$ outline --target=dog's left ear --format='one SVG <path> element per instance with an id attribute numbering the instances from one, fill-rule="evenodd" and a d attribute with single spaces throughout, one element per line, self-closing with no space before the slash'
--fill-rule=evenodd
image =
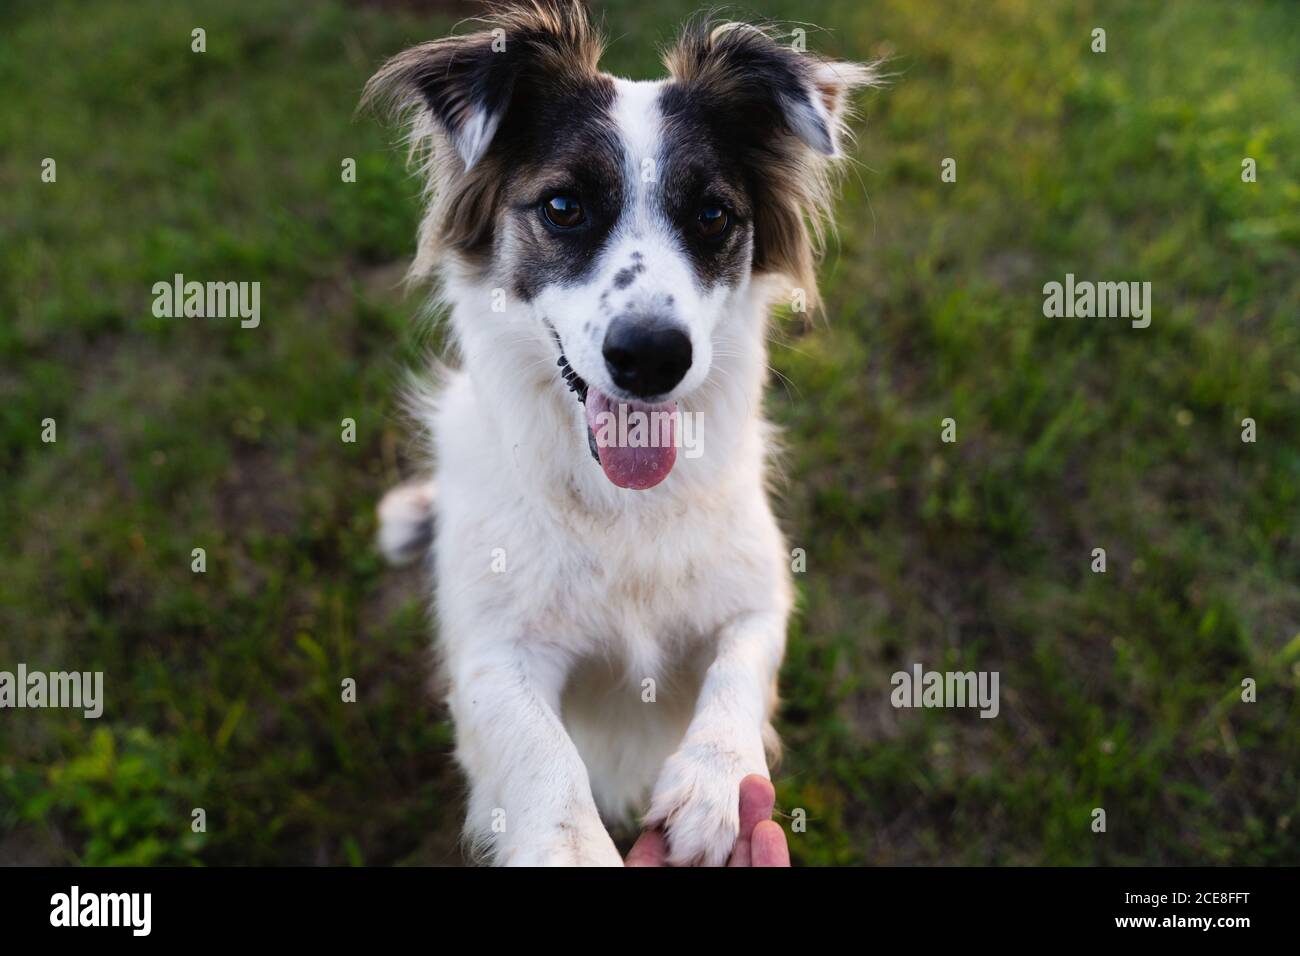
<path id="1" fill-rule="evenodd" d="M 786 131 L 822 157 L 839 158 L 846 131 L 849 99 L 854 90 L 874 84 L 876 72 L 869 66 L 820 58 L 781 41 L 764 29 L 745 23 L 714 23 L 703 20 L 688 24 L 676 46 L 665 55 L 665 63 L 679 89 L 719 117 L 728 115 L 738 132 L 771 137 Z"/>
<path id="2" fill-rule="evenodd" d="M 673 80 L 661 103 L 667 123 L 706 123 L 747 169 L 754 207 L 754 274 L 782 275 L 791 280 L 811 311 L 818 306 L 815 265 L 825 224 L 829 223 L 834 174 L 844 158 L 843 144 L 849 135 L 847 126 L 852 92 L 877 81 L 872 67 L 823 59 L 778 40 L 771 32 L 751 25 L 698 20 L 688 25 L 678 43 L 664 58 Z"/>

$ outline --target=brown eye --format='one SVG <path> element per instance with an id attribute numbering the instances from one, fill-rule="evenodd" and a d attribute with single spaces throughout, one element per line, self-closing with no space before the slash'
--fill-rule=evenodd
<path id="1" fill-rule="evenodd" d="M 729 224 L 729 218 L 726 210 L 719 206 L 713 205 L 706 205 L 701 210 L 698 216 L 696 226 L 699 235 L 707 239 L 716 239 L 725 234 Z"/>
<path id="2" fill-rule="evenodd" d="M 563 229 L 573 228 L 581 224 L 585 219 L 585 215 L 581 205 L 576 198 L 571 196 L 557 195 L 546 201 L 543 206 L 543 212 L 548 222 L 555 227 Z"/>

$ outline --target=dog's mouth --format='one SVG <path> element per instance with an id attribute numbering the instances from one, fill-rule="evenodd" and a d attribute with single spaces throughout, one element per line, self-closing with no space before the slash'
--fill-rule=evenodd
<path id="1" fill-rule="evenodd" d="M 551 329 L 561 353 L 557 361 L 563 380 L 585 408 L 589 451 L 610 482 L 621 488 L 644 490 L 656 486 L 668 476 L 676 462 L 676 434 L 678 407 L 676 402 L 653 404 L 613 398 L 590 385 L 578 375 L 567 360 L 558 333 Z"/>

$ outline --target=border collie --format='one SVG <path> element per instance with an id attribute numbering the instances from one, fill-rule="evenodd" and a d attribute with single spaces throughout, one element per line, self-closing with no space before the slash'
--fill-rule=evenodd
<path id="1" fill-rule="evenodd" d="M 441 661 L 456 730 L 457 756 L 470 781 L 466 836 L 473 850 L 495 863 L 518 865 L 622 865 L 605 823 L 662 827 L 673 865 L 721 865 L 738 837 L 738 782 L 752 772 L 766 777 L 779 748 L 772 720 L 793 592 L 787 551 L 764 487 L 774 433 L 762 416 L 767 320 L 775 302 L 816 304 L 815 259 L 842 153 L 850 95 L 874 79 L 870 67 L 818 58 L 763 27 L 696 18 L 664 57 L 667 79 L 631 82 L 600 71 L 602 40 L 577 0 L 515 0 L 489 9 L 481 30 L 420 45 L 391 59 L 369 82 L 364 100 L 403 120 L 426 189 L 412 277 L 437 280 L 458 367 L 441 371 L 418 405 L 436 463 L 430 479 L 392 489 L 380 504 L 380 548 L 394 561 L 432 553 Z M 686 414 L 697 423 L 698 455 L 677 455 Z"/>

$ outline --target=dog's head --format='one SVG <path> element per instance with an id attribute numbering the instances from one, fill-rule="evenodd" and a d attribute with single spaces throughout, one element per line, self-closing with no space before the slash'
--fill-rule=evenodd
<path id="1" fill-rule="evenodd" d="M 823 60 L 750 25 L 695 20 L 665 57 L 669 79 L 634 83 L 598 71 L 602 43 L 577 0 L 517 0 L 492 9 L 484 31 L 423 44 L 395 57 L 370 81 L 366 97 L 405 110 L 429 178 L 429 209 L 422 228 L 417 270 L 446 262 L 521 306 L 556 345 L 558 387 L 571 387 L 586 405 L 590 444 L 611 482 L 641 489 L 661 482 L 675 462 L 674 447 L 623 449 L 595 439 L 599 417 L 619 407 L 670 416 L 677 401 L 702 385 L 713 367 L 715 330 L 737 296 L 749 293 L 752 280 L 777 276 L 815 305 L 814 250 L 829 199 L 829 175 L 840 153 L 849 94 L 873 76 L 866 66 Z"/>

